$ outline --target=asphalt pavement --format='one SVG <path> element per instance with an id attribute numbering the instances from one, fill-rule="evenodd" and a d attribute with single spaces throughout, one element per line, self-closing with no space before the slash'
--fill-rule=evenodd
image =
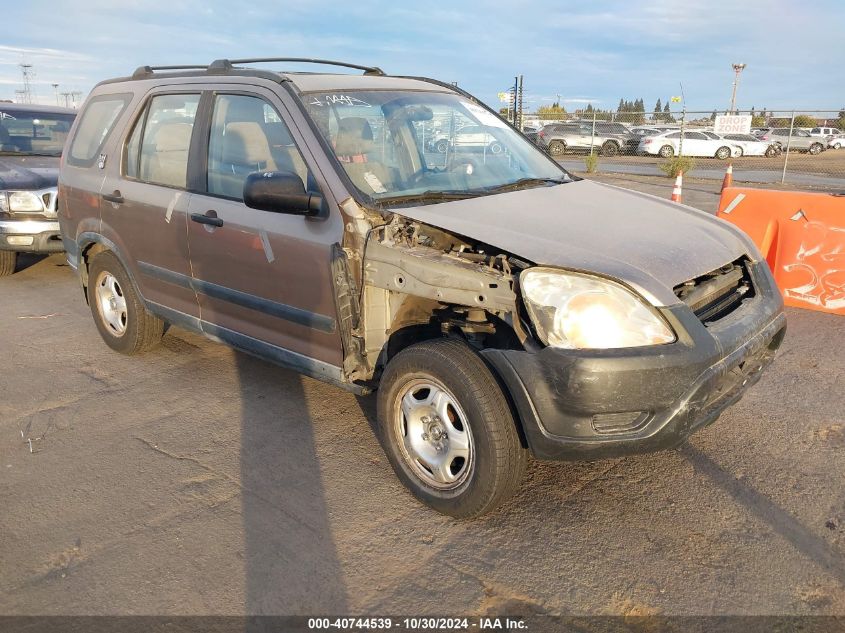
<path id="1" fill-rule="evenodd" d="M 532 463 L 519 495 L 492 515 L 466 523 L 441 516 L 416 503 L 395 478 L 373 432 L 374 403 L 172 327 L 160 347 L 139 357 L 122 357 L 102 344 L 73 273 L 59 255 L 25 260 L 25 269 L 0 281 L 0 509 L 0 614 L 473 614 L 498 613 L 603 614 L 845 614 L 845 318 L 789 309 L 789 331 L 779 357 L 758 385 L 716 422 L 675 451 L 592 463 Z"/>

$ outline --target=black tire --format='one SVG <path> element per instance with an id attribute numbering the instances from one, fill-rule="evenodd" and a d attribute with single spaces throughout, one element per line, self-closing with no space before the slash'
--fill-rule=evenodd
<path id="1" fill-rule="evenodd" d="M 619 152 L 619 145 L 612 141 L 606 141 L 601 148 L 601 152 L 603 156 L 611 157 L 616 156 Z"/>
<path id="2" fill-rule="evenodd" d="M 776 147 L 774 146 L 769 146 L 765 152 L 765 156 L 770 158 L 776 156 L 780 153 Z"/>
<path id="3" fill-rule="evenodd" d="M 740 158 L 744 156 L 744 151 L 741 147 L 737 147 L 736 151 L 737 151 L 735 158 Z"/>
<path id="4" fill-rule="evenodd" d="M 14 273 L 16 269 L 17 259 L 17 252 L 13 251 L 0 250 L 0 277 L 8 276 Z"/>
<path id="5" fill-rule="evenodd" d="M 664 158 L 670 158 L 674 156 L 674 148 L 670 145 L 665 145 L 659 149 L 659 155 Z"/>
<path id="6" fill-rule="evenodd" d="M 555 156 L 561 156 L 565 153 L 566 145 L 563 141 L 555 140 L 549 143 L 548 150 L 550 155 Z"/>
<path id="7" fill-rule="evenodd" d="M 725 146 L 721 146 L 723 147 L 718 148 L 714 156 L 718 159 L 723 160 L 730 158 L 732 153 L 729 147 Z"/>
<path id="8" fill-rule="evenodd" d="M 808 150 L 809 154 L 814 155 L 816 155 L 822 152 L 824 148 L 822 144 L 818 143 L 813 143 Z"/>
<path id="9" fill-rule="evenodd" d="M 116 351 L 128 355 L 132 355 L 152 348 L 160 342 L 164 331 L 164 321 L 146 311 L 137 291 L 123 266 L 115 255 L 108 250 L 95 256 L 89 268 L 87 293 L 89 305 L 97 328 L 106 344 Z M 125 328 L 121 331 L 110 325 L 104 314 L 105 307 L 101 303 L 98 297 L 98 286 L 104 287 L 111 278 L 115 281 L 117 292 L 125 304 L 125 316 L 120 320 Z"/>
<path id="10" fill-rule="evenodd" d="M 473 518 L 489 512 L 517 491 L 527 466 L 527 452 L 521 445 L 516 424 L 507 400 L 495 377 L 479 356 L 465 342 L 455 339 L 437 339 L 416 344 L 402 351 L 390 360 L 382 376 L 378 392 L 378 419 L 384 450 L 400 481 L 422 502 L 441 513 L 458 518 Z M 411 423 L 401 410 L 402 399 L 407 396 L 415 397 L 413 390 L 420 382 L 424 393 L 426 383 L 441 389 L 458 405 L 450 415 L 452 427 L 459 425 L 468 436 L 471 449 L 462 465 L 466 468 L 463 479 L 447 490 L 424 479 L 422 462 L 411 457 L 408 447 Z M 421 435 L 423 441 L 432 441 L 428 435 Z M 448 442 L 445 451 L 451 454 Z M 435 415 L 434 423 L 441 419 Z"/>
<path id="11" fill-rule="evenodd" d="M 843 147 L 843 143 L 839 141 L 837 141 L 832 144 L 832 148 L 837 150 L 842 148 Z"/>
<path id="12" fill-rule="evenodd" d="M 443 139 L 435 143 L 435 148 L 437 152 L 442 153 L 446 153 L 449 145 L 447 140 Z"/>

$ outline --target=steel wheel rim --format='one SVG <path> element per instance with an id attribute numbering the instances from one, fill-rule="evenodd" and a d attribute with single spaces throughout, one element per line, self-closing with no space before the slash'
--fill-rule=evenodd
<path id="1" fill-rule="evenodd" d="M 120 337 L 126 332 L 128 319 L 125 295 L 117 279 L 110 272 L 104 271 L 99 274 L 95 284 L 95 298 L 99 314 L 103 323 L 113 336 Z"/>
<path id="2" fill-rule="evenodd" d="M 418 479 L 426 485 L 437 490 L 453 490 L 466 482 L 474 468 L 474 443 L 467 417 L 456 399 L 443 384 L 430 376 L 409 381 L 398 391 L 394 404 L 394 427 L 400 452 L 406 464 Z"/>

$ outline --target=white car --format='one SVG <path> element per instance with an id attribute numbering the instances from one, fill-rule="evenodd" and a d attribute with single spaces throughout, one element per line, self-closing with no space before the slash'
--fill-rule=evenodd
<path id="1" fill-rule="evenodd" d="M 684 131 L 682 151 L 684 156 L 707 157 L 713 157 L 724 160 L 733 156 L 741 156 L 742 149 L 732 142 L 728 142 L 723 139 L 712 139 L 702 132 L 696 131 Z M 666 158 L 679 155 L 681 150 L 681 131 L 671 131 L 645 137 L 641 140 L 636 152 L 645 154 L 656 155 Z"/>
<path id="2" fill-rule="evenodd" d="M 845 148 L 845 134 L 842 135 L 834 136 L 828 138 L 827 144 L 829 148 L 834 149 L 840 149 Z"/>
<path id="3" fill-rule="evenodd" d="M 769 157 L 776 156 L 780 151 L 774 144 L 765 142 L 750 134 L 727 134 L 720 137 L 712 133 L 707 133 L 712 139 L 714 135 L 740 148 L 739 156 L 764 156 Z"/>

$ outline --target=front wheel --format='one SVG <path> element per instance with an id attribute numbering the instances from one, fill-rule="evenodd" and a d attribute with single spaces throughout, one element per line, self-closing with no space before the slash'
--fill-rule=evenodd
<path id="1" fill-rule="evenodd" d="M 462 341 L 455 339 L 440 339 L 419 343 L 403 350 L 387 364 L 378 391 L 378 419 L 385 452 L 399 479 L 421 501 L 439 512 L 458 518 L 472 518 L 489 512 L 516 492 L 526 469 L 527 453 L 520 443 L 516 425 L 507 400 L 493 375 L 481 358 Z"/>
<path id="2" fill-rule="evenodd" d="M 601 150 L 603 155 L 609 157 L 616 156 L 619 152 L 619 146 L 615 143 L 611 141 L 606 141 L 602 146 Z"/>
<path id="3" fill-rule="evenodd" d="M 731 151 L 729 147 L 723 146 L 718 148 L 715 154 L 715 158 L 722 160 L 728 159 L 731 155 Z"/>
<path id="4" fill-rule="evenodd" d="M 549 154 L 553 156 L 560 156 L 564 154 L 566 147 L 565 143 L 561 141 L 553 141 L 548 145 Z"/>
<path id="5" fill-rule="evenodd" d="M 765 154 L 765 156 L 770 158 L 776 156 L 780 153 L 778 149 L 774 146 L 770 146 L 766 149 Z"/>
<path id="6" fill-rule="evenodd" d="M 13 251 L 0 250 L 0 277 L 12 275 L 15 272 L 17 260 L 17 252 Z"/>
<path id="7" fill-rule="evenodd" d="M 665 145 L 659 149 L 659 155 L 664 158 L 671 158 L 674 154 L 674 148 L 670 145 Z"/>
<path id="8" fill-rule="evenodd" d="M 164 330 L 164 324 L 162 320 L 147 312 L 128 274 L 116 256 L 109 250 L 96 255 L 89 268 L 87 293 L 89 305 L 96 325 L 103 339 L 109 347 L 121 353 L 129 355 L 152 348 L 161 340 Z"/>

